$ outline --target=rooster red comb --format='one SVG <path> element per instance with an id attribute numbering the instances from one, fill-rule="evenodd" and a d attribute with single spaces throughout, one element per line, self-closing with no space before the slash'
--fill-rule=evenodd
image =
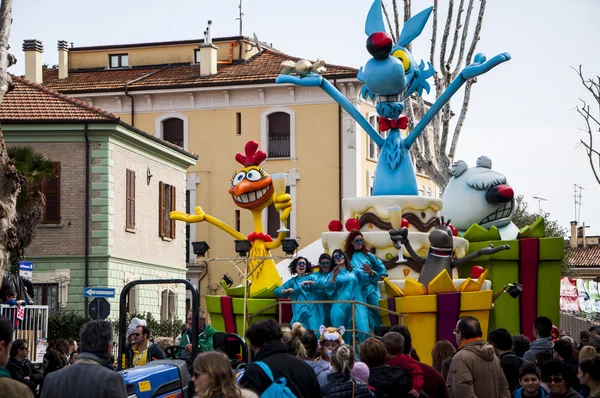
<path id="1" fill-rule="evenodd" d="M 266 159 L 267 156 L 265 152 L 261 150 L 257 151 L 259 144 L 255 141 L 248 141 L 245 146 L 245 156 L 240 153 L 236 153 L 235 159 L 241 164 L 246 167 L 251 166 L 257 166 Z"/>

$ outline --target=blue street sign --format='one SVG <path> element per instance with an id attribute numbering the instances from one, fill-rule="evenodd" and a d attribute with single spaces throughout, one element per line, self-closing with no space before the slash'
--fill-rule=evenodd
<path id="1" fill-rule="evenodd" d="M 114 298 L 115 296 L 115 288 L 99 287 L 85 287 L 84 290 L 84 297 L 92 297 L 99 298 L 97 297 L 108 298 Z"/>
<path id="2" fill-rule="evenodd" d="M 20 261 L 20 271 L 33 271 L 33 262 Z"/>

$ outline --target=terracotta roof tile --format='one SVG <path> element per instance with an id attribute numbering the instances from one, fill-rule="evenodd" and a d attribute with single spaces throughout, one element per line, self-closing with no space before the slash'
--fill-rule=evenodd
<path id="1" fill-rule="evenodd" d="M 195 159 L 198 159 L 198 155 L 162 139 L 147 133 L 123 122 L 115 115 L 77 99 L 67 96 L 47 87 L 32 82 L 20 77 L 11 75 L 14 88 L 6 94 L 0 105 L 0 123 L 21 123 L 68 122 L 108 122 L 117 123 L 136 133 Z"/>
<path id="2" fill-rule="evenodd" d="M 600 245 L 592 245 L 594 246 L 579 247 L 575 248 L 571 247 L 567 248 L 567 250 L 565 258 L 568 264 L 573 267 L 600 267 Z"/>
<path id="3" fill-rule="evenodd" d="M 143 68 L 70 71 L 67 79 L 58 79 L 58 72 L 54 70 L 48 70 L 44 72 L 44 84 L 48 87 L 67 93 L 123 90 L 126 83 L 139 79 L 128 86 L 130 91 L 137 90 L 167 88 L 177 88 L 242 84 L 265 82 L 273 83 L 282 70 L 280 63 L 286 60 L 292 60 L 296 61 L 300 59 L 273 50 L 267 49 L 242 63 L 226 64 L 219 64 L 217 76 L 199 77 L 199 65 L 182 64 L 163 67 L 155 66 Z M 347 78 L 356 77 L 358 70 L 354 68 L 327 64 L 327 70 L 323 75 L 327 78 Z"/>
<path id="4" fill-rule="evenodd" d="M 0 121 L 4 122 L 43 121 L 119 121 L 118 117 L 99 108 L 92 106 L 87 103 L 65 95 L 49 88 L 32 82 L 17 76 L 12 75 L 14 88 L 5 95 L 0 107 Z"/>

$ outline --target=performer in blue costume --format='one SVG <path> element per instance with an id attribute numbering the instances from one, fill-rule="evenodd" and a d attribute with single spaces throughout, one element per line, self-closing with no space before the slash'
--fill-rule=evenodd
<path id="1" fill-rule="evenodd" d="M 331 259 L 330 255 L 326 253 L 322 253 L 319 258 L 319 271 L 314 274 L 324 287 L 329 279 L 332 268 Z M 322 304 L 324 318 L 323 325 L 331 325 L 331 316 L 330 318 L 332 304 Z M 319 295 L 319 300 L 333 300 L 324 289 Z"/>
<path id="2" fill-rule="evenodd" d="M 359 268 L 352 267 L 343 251 L 337 248 L 333 253 L 334 268 L 328 281 L 325 287 L 326 292 L 336 300 L 344 300 L 363 301 L 363 287 L 368 284 L 378 284 L 379 275 L 367 264 L 364 264 Z M 338 303 L 332 305 L 331 316 L 332 324 L 338 327 L 343 325 L 347 329 L 352 329 L 352 304 Z M 360 305 L 356 305 L 356 327 L 357 331 L 369 332 L 369 317 L 366 307 Z M 343 336 L 344 340 L 347 344 L 352 344 L 352 334 L 348 333 Z M 357 339 L 361 342 L 367 338 L 367 334 L 357 333 Z"/>
<path id="3" fill-rule="evenodd" d="M 477 54 L 472 63 L 466 66 L 439 97 L 406 138 L 402 138 L 400 130 L 408 127 L 407 116 L 400 117 L 405 107 L 404 100 L 415 93 L 421 97 L 423 89 L 429 93 L 430 86 L 426 80 L 435 74 L 431 64 L 417 63 L 406 47 L 420 35 L 427 22 L 433 7 L 426 9 L 406 21 L 396 43 L 385 30 L 382 8 L 382 0 L 375 0 L 368 14 L 365 26 L 365 32 L 367 36 L 367 49 L 372 57 L 359 72 L 357 78 L 364 83 L 362 90 L 362 97 L 376 100 L 376 109 L 380 119 L 380 131 L 389 131 L 387 138 L 383 138 L 358 109 L 328 81 L 314 71 L 296 71 L 297 76 L 286 74 L 291 72 L 287 68 L 275 81 L 280 84 L 289 83 L 301 86 L 320 87 L 347 111 L 350 116 L 360 125 L 380 149 L 380 156 L 376 168 L 372 195 L 418 195 L 416 177 L 410 156 L 410 148 L 434 117 L 450 99 L 467 81 L 485 73 L 502 63 L 510 60 L 510 55 L 505 52 L 487 60 L 484 54 Z"/>
<path id="4" fill-rule="evenodd" d="M 315 275 L 311 274 L 312 270 L 312 265 L 305 257 L 298 257 L 290 263 L 288 268 L 293 277 L 286 281 L 282 286 L 275 289 L 274 294 L 278 297 L 288 297 L 293 301 L 314 301 L 319 299 L 319 293 L 324 291 L 324 284 Z M 293 318 L 290 323 L 299 322 L 305 327 L 316 331 L 323 323 L 323 314 L 322 305 L 318 304 L 309 304 L 300 303 L 292 305 Z"/>
<path id="5" fill-rule="evenodd" d="M 380 280 L 388 276 L 386 268 L 382 261 L 369 251 L 369 249 L 365 242 L 362 233 L 358 230 L 352 230 L 347 238 L 344 251 L 349 258 L 353 268 L 361 269 L 365 263 L 370 266 L 378 275 Z M 364 302 L 371 305 L 378 307 L 381 296 L 378 284 L 367 284 L 363 286 Z M 381 326 L 382 322 L 379 310 L 368 307 L 369 323 L 371 331 L 376 327 Z"/>

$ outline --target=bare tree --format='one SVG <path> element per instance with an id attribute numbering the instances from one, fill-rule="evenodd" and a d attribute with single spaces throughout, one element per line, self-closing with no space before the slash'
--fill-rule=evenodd
<path id="1" fill-rule="evenodd" d="M 584 100 L 580 98 L 581 106 L 576 107 L 578 113 L 583 117 L 585 124 L 585 128 L 583 129 L 587 134 L 587 140 L 580 140 L 580 143 L 585 147 L 592 171 L 599 185 L 600 183 L 600 153 L 598 149 L 594 149 L 594 135 L 600 134 L 600 76 L 596 76 L 595 79 L 589 78 L 587 79 L 583 76 L 581 64 L 576 71 L 580 78 L 582 84 L 592 95 L 595 102 L 594 106 L 598 106 L 598 116 L 594 116 L 590 111 L 590 105 Z"/>
<path id="2" fill-rule="evenodd" d="M 13 161 L 9 158 L 1 129 L 0 130 L 0 249 L 0 277 L 3 277 L 6 269 L 9 258 L 9 254 L 14 248 L 17 241 L 17 236 L 15 223 L 17 218 L 16 209 L 17 198 L 20 191 L 20 176 L 15 167 Z M 10 29 L 12 22 L 12 0 L 2 0 L 0 7 L 0 104 L 5 95 L 10 89 L 12 82 L 7 70 L 9 66 L 15 63 L 15 58 L 8 52 L 9 48 L 9 41 Z"/>
<path id="3" fill-rule="evenodd" d="M 429 61 L 436 71 L 433 77 L 435 97 L 436 101 L 465 66 L 471 63 L 479 40 L 486 6 L 486 0 L 479 0 L 479 6 L 475 7 L 475 0 L 448 0 L 447 13 L 440 42 L 439 57 L 437 60 L 439 0 L 433 0 L 432 23 L 432 31 Z M 450 100 L 433 120 L 433 138 L 425 130 L 422 136 L 422 141 L 417 141 L 411 150 L 417 166 L 443 191 L 450 179 L 449 168 L 455 155 L 460 135 L 468 110 L 472 87 L 477 78 L 465 82 L 464 96 L 458 118 L 453 129 L 450 125 L 452 114 Z M 412 97 L 406 101 L 406 112 L 409 119 L 409 130 L 413 129 L 416 123 L 425 113 L 427 108 L 422 97 Z M 412 0 L 403 0 L 404 8 L 403 16 L 399 14 L 397 0 L 392 0 L 395 33 L 392 29 L 392 25 L 388 18 L 388 25 L 394 38 L 400 37 L 400 19 L 407 20 L 412 16 Z M 473 14 L 477 14 L 476 20 L 472 23 Z M 459 2 L 457 10 L 454 8 L 457 1 Z"/>

